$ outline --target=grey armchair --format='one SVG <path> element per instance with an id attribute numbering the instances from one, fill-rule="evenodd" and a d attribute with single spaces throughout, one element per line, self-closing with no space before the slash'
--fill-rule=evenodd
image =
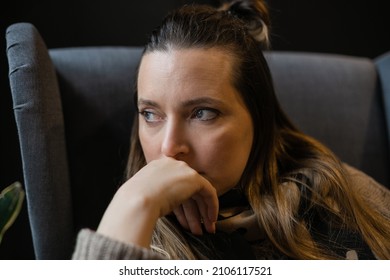
<path id="1" fill-rule="evenodd" d="M 130 132 L 135 109 L 132 101 L 134 76 L 142 51 L 140 47 L 91 47 L 48 49 L 36 28 L 31 23 L 19 23 L 9 26 L 6 35 L 10 84 L 23 164 L 24 185 L 26 189 L 28 211 L 36 259 L 67 259 L 71 257 L 76 235 L 79 229 L 85 227 L 95 228 L 116 189 L 123 179 L 122 174 L 127 160 Z M 329 54 L 268 51 L 266 55 L 273 77 L 278 96 L 287 113 L 302 130 L 324 142 L 344 161 L 364 171 L 386 186 L 390 186 L 390 149 L 389 145 L 390 103 L 390 52 L 376 60 Z"/>

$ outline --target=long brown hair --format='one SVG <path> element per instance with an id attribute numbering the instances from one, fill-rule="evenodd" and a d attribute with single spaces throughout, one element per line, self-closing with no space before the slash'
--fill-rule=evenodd
<path id="1" fill-rule="evenodd" d="M 152 34 L 143 54 L 172 49 L 204 48 L 217 48 L 229 54 L 234 62 L 233 80 L 236 88 L 240 92 L 254 123 L 254 134 L 253 145 L 249 159 L 238 186 L 245 192 L 251 206 L 274 249 L 291 258 L 300 259 L 313 259 L 342 258 L 316 241 L 310 234 L 308 221 L 300 211 L 303 201 L 306 208 L 316 213 L 335 230 L 347 228 L 360 234 L 378 258 L 390 259 L 390 226 L 389 219 L 371 207 L 368 202 L 350 189 L 350 180 L 340 160 L 322 144 L 299 131 L 281 109 L 273 88 L 272 78 L 262 51 L 269 46 L 269 32 L 270 28 L 268 10 L 264 1 L 225 1 L 221 8 L 199 5 L 189 5 L 172 12 Z M 186 240 L 180 230 L 169 222 L 167 218 L 161 218 L 157 224 L 152 243 L 154 249 L 166 254 L 170 258 L 196 258 L 200 255 Z M 127 175 L 128 179 L 146 164 L 138 136 L 138 118 L 136 118 L 133 129 Z"/>

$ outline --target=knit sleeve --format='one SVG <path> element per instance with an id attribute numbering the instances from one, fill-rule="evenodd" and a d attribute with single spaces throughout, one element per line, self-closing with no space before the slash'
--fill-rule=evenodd
<path id="1" fill-rule="evenodd" d="M 140 260 L 165 259 L 163 256 L 151 250 L 132 244 L 128 244 L 114 240 L 89 229 L 82 229 L 78 234 L 76 242 L 76 246 L 72 256 L 73 260 L 125 260 L 127 259 Z"/>

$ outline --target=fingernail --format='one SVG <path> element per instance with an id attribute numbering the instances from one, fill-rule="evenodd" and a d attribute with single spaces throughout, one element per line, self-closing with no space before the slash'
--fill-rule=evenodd
<path id="1" fill-rule="evenodd" d="M 215 234 L 216 232 L 216 222 L 212 222 L 212 232 L 210 233 Z"/>

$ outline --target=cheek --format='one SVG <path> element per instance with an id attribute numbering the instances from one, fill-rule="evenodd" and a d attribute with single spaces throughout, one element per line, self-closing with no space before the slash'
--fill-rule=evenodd
<path id="1" fill-rule="evenodd" d="M 252 133 L 237 132 L 233 134 L 220 139 L 219 146 L 220 144 L 219 150 L 220 160 L 224 162 L 224 166 L 228 169 L 227 172 L 239 173 L 241 174 L 246 165 L 248 159 L 252 144 Z"/>
<path id="2" fill-rule="evenodd" d="M 157 137 L 151 137 L 147 136 L 145 132 L 141 129 L 139 131 L 139 136 L 140 142 L 145 159 L 147 163 L 159 157 L 159 148 L 158 141 Z"/>
<path id="3" fill-rule="evenodd" d="M 224 131 L 216 131 L 208 136 L 204 141 L 202 146 L 199 150 L 203 156 L 201 160 L 207 174 L 213 181 L 220 195 L 236 185 L 240 179 L 248 160 L 252 145 L 253 134 L 252 129 L 229 129 Z"/>

